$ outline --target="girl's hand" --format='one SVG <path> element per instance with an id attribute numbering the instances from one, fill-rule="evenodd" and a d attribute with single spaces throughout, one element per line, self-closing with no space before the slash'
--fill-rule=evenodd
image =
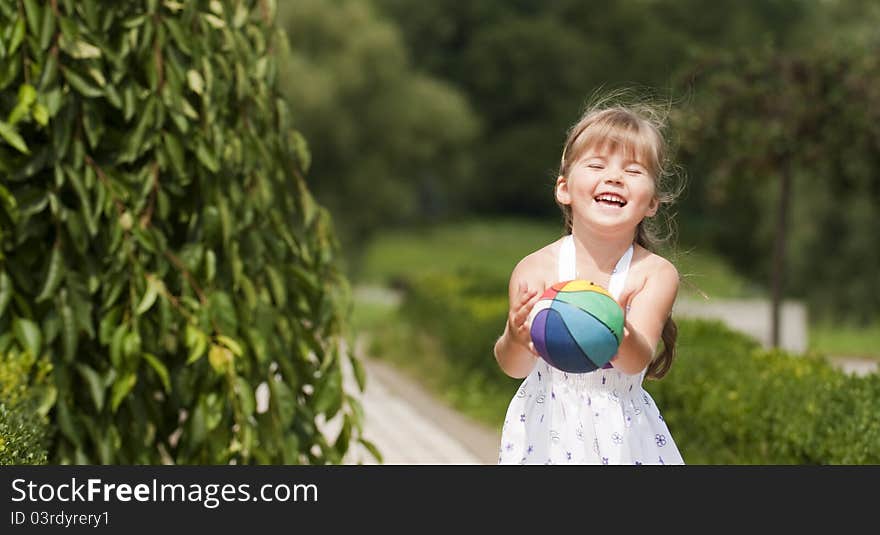
<path id="1" fill-rule="evenodd" d="M 520 282 L 518 286 L 518 292 L 514 301 L 509 311 L 508 320 L 508 332 L 515 342 L 527 348 L 531 352 L 537 356 L 537 353 L 531 340 L 530 331 L 531 326 L 527 321 L 530 313 L 535 304 L 540 298 L 543 292 L 536 289 L 530 290 L 526 282 Z"/>

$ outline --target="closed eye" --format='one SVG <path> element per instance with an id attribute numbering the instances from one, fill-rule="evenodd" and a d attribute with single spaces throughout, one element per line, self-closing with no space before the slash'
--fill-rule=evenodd
<path id="1" fill-rule="evenodd" d="M 631 169 L 627 169 L 628 174 L 629 173 L 636 174 L 642 174 L 642 172 L 640 169 L 634 168 L 629 168 Z"/>

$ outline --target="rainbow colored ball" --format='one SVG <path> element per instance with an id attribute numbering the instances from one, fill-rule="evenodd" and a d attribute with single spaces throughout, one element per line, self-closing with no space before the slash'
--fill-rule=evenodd
<path id="1" fill-rule="evenodd" d="M 624 315 L 621 307 L 611 295 L 602 287 L 584 280 L 559 282 L 546 290 L 531 311 L 532 322 L 530 332 L 535 349 L 544 360 L 557 369 L 571 373 L 584 373 L 593 371 L 606 365 L 615 355 L 623 338 Z"/>

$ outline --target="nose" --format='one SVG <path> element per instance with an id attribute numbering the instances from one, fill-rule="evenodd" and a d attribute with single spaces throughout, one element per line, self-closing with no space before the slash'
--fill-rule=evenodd
<path id="1" fill-rule="evenodd" d="M 622 171 L 613 171 L 608 174 L 604 180 L 605 183 L 622 184 Z"/>

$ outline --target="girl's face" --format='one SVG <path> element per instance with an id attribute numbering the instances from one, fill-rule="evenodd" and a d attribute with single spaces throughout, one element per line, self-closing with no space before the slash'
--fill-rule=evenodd
<path id="1" fill-rule="evenodd" d="M 571 207 L 573 223 L 577 225 L 585 224 L 590 228 L 603 233 L 633 231 L 643 218 L 652 216 L 656 213 L 659 203 L 655 196 L 655 182 L 645 163 L 635 159 L 625 150 L 606 150 L 590 147 L 570 166 L 567 177 L 560 176 L 557 181 L 556 194 L 558 202 Z"/>

